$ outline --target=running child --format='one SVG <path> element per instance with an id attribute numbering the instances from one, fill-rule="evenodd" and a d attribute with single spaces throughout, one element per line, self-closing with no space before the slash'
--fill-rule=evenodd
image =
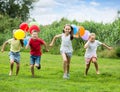
<path id="1" fill-rule="evenodd" d="M 32 36 L 29 41 L 27 45 L 26 46 L 26 50 L 29 46 L 30 48 L 30 56 L 31 54 L 30 59 L 30 65 L 31 69 L 32 77 L 34 77 L 34 65 L 38 68 L 36 69 L 40 69 L 41 67 L 41 66 L 40 62 L 42 53 L 41 48 L 41 47 L 43 44 L 46 50 L 47 51 L 48 51 L 47 46 L 45 42 L 46 41 L 44 41 L 38 37 L 38 32 L 34 30 L 35 31 L 33 31 L 31 36 Z"/>
<path id="2" fill-rule="evenodd" d="M 11 76 L 13 74 L 13 70 L 14 62 L 16 63 L 16 75 L 18 75 L 20 66 L 20 50 L 22 46 L 23 48 L 23 40 L 18 40 L 13 36 L 14 37 L 10 39 L 6 41 L 5 41 L 2 47 L 1 51 L 4 52 L 4 50 L 7 44 L 10 44 L 10 50 L 9 54 L 10 60 L 10 70 L 9 75 Z M 13 30 L 13 35 L 15 31 L 16 30 Z"/>
<path id="3" fill-rule="evenodd" d="M 63 60 L 63 69 L 64 71 L 63 78 L 68 79 L 69 79 L 70 75 L 69 70 L 70 72 L 70 63 L 72 55 L 73 50 L 72 46 L 72 42 L 71 42 L 75 36 L 73 34 L 73 30 L 72 26 L 67 24 L 67 25 L 64 26 L 63 33 L 61 34 L 59 34 L 55 36 L 54 37 L 50 44 L 50 46 L 54 46 L 53 45 L 56 39 L 61 37 L 62 43 L 61 42 L 60 52 L 62 56 Z"/>
<path id="4" fill-rule="evenodd" d="M 97 40 L 95 40 L 96 36 L 95 33 L 91 33 L 89 39 L 84 46 L 85 50 L 86 48 L 85 56 L 86 66 L 85 73 L 85 77 L 88 73 L 88 72 L 91 62 L 94 63 L 96 71 L 96 74 L 100 74 L 98 67 L 97 58 L 97 53 L 96 55 L 97 47 L 101 45 L 102 45 L 108 49 L 110 50 L 113 48 L 111 47 L 110 47 L 103 43 Z"/>

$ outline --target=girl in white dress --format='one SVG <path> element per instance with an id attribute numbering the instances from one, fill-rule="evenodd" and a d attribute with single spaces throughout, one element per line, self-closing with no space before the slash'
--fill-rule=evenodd
<path id="1" fill-rule="evenodd" d="M 97 61 L 97 53 L 96 55 L 97 47 L 101 45 L 102 45 L 108 49 L 110 50 L 113 48 L 111 47 L 110 47 L 103 43 L 97 40 L 95 40 L 96 35 L 94 34 L 96 33 L 91 33 L 89 39 L 84 46 L 85 50 L 86 48 L 85 56 L 86 66 L 85 73 L 85 77 L 87 74 L 90 66 L 91 60 L 94 64 L 96 69 L 96 74 L 100 74 L 99 71 Z"/>
<path id="2" fill-rule="evenodd" d="M 64 29 L 62 34 L 59 34 L 55 36 L 54 37 L 51 43 L 50 42 L 50 46 L 53 46 L 54 42 L 55 42 L 56 38 L 60 38 L 60 36 L 62 41 L 61 45 L 60 50 L 63 60 L 63 65 L 64 73 L 63 78 L 68 79 L 69 79 L 70 74 L 69 73 L 70 66 L 70 62 L 72 55 L 73 50 L 72 46 L 72 42 L 71 41 L 73 38 L 73 27 L 72 29 L 71 25 L 66 25 L 65 24 Z"/>

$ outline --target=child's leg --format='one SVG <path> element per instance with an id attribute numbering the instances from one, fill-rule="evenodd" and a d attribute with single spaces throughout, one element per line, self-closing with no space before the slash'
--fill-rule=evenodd
<path id="1" fill-rule="evenodd" d="M 86 63 L 85 75 L 86 76 L 90 67 L 91 62 L 90 61 L 87 65 Z"/>
<path id="2" fill-rule="evenodd" d="M 96 72 L 98 75 L 99 73 L 98 65 L 96 57 L 93 57 L 92 60 L 95 66 Z"/>
<path id="3" fill-rule="evenodd" d="M 18 63 L 16 63 L 16 74 L 17 76 L 19 72 L 20 64 Z"/>
<path id="4" fill-rule="evenodd" d="M 41 63 L 40 65 L 41 56 L 36 56 L 35 59 L 35 66 L 38 68 L 36 69 L 41 69 Z"/>
<path id="5" fill-rule="evenodd" d="M 65 53 L 62 53 L 63 63 L 64 74 L 67 74 L 67 58 Z"/>
<path id="6" fill-rule="evenodd" d="M 10 70 L 9 75 L 11 76 L 13 72 L 14 60 L 11 60 L 10 63 Z"/>
<path id="7" fill-rule="evenodd" d="M 70 62 L 71 58 L 67 56 L 67 74 L 69 74 L 70 68 Z"/>
<path id="8" fill-rule="evenodd" d="M 90 67 L 91 62 L 91 58 L 86 58 L 86 62 L 85 71 L 85 76 L 86 76 Z"/>
<path id="9" fill-rule="evenodd" d="M 29 65 L 31 66 L 31 69 L 32 77 L 34 77 L 34 65 L 33 64 Z"/>

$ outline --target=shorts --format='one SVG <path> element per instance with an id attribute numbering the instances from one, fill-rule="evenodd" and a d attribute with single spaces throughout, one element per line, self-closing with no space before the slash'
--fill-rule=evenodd
<path id="1" fill-rule="evenodd" d="M 14 60 L 14 62 L 19 63 L 20 63 L 20 52 L 14 52 L 10 51 L 9 54 L 10 61 Z"/>
<path id="2" fill-rule="evenodd" d="M 30 58 L 30 64 L 34 65 L 35 64 L 39 65 L 40 64 L 41 56 L 35 56 L 31 55 Z"/>
<path id="3" fill-rule="evenodd" d="M 60 51 L 61 54 L 65 53 L 67 56 L 67 57 L 71 58 L 72 56 L 72 52 L 68 52 L 66 53 L 62 51 Z"/>
<path id="4" fill-rule="evenodd" d="M 86 65 L 87 64 L 89 64 L 91 62 L 92 58 L 96 58 L 97 60 L 97 57 L 93 57 L 89 58 L 85 58 Z"/>

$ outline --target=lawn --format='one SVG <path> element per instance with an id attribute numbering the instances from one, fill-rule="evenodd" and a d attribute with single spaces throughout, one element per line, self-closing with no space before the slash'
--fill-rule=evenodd
<path id="1" fill-rule="evenodd" d="M 9 71 L 9 61 L 8 52 L 1 53 L 0 51 L 0 92 L 120 92 L 120 59 L 114 59 L 102 58 L 98 58 L 99 68 L 101 73 L 100 75 L 96 75 L 94 66 L 92 63 L 88 74 L 88 76 L 84 77 L 84 67 L 85 69 L 84 57 L 77 56 L 73 56 L 71 62 L 70 79 L 68 80 L 62 78 L 63 74 L 62 63 L 62 59 L 60 55 L 53 55 L 45 53 L 42 56 L 41 64 L 42 66 L 41 70 L 37 70 L 35 67 L 35 78 L 32 78 L 31 75 L 29 63 L 29 53 L 21 52 L 21 64 L 20 71 L 18 76 L 15 76 L 15 65 L 14 68 L 14 72 L 13 76 L 10 76 L 8 75 Z"/>

